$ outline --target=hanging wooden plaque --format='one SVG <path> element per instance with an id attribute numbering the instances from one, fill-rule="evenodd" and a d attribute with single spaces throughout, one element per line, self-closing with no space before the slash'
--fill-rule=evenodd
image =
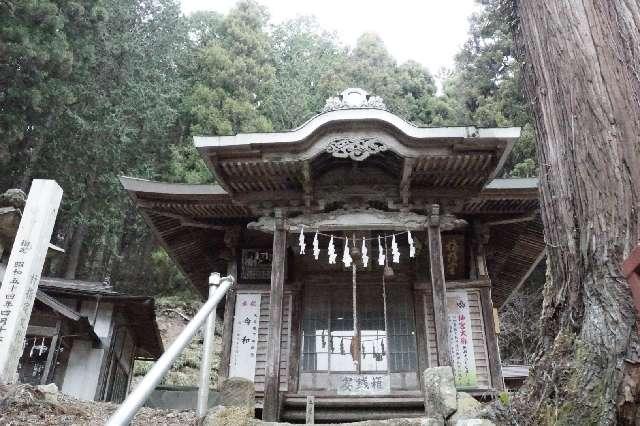
<path id="1" fill-rule="evenodd" d="M 465 234 L 443 234 L 442 239 L 442 251 L 446 280 L 458 280 L 467 278 L 467 272 L 465 238 Z"/>

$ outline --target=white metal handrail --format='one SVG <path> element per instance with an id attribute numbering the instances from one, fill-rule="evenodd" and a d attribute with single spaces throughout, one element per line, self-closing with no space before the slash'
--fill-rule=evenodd
<path id="1" fill-rule="evenodd" d="M 209 282 L 209 298 L 165 352 L 154 364 L 150 370 L 141 381 L 110 418 L 106 424 L 108 426 L 124 426 L 128 425 L 137 412 L 147 399 L 172 365 L 175 360 L 183 351 L 206 320 L 206 327 L 204 331 L 203 354 L 200 373 L 200 380 L 197 404 L 197 414 L 200 419 L 205 418 L 208 407 L 208 401 L 210 366 L 210 356 L 213 343 L 216 310 L 217 306 L 234 282 L 233 276 L 222 277 L 217 273 L 212 273 Z"/>

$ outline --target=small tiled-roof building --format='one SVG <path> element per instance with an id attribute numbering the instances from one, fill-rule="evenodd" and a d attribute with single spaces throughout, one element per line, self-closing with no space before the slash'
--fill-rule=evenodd
<path id="1" fill-rule="evenodd" d="M 155 319 L 153 298 L 145 296 L 133 296 L 114 291 L 112 287 L 103 283 L 43 277 L 40 282 L 29 324 L 18 371 L 20 382 L 35 384 L 55 383 L 63 393 L 85 400 L 99 400 L 121 402 L 126 395 L 133 375 L 133 364 L 136 359 L 155 360 L 163 353 L 163 346 Z M 4 275 L 5 265 L 0 264 L 0 279 Z"/>

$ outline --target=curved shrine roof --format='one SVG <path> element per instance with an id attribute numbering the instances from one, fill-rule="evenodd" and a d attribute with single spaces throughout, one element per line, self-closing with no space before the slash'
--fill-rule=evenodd
<path id="1" fill-rule="evenodd" d="M 499 304 L 509 293 L 515 280 L 526 273 L 539 256 L 543 246 L 535 214 L 538 208 L 537 179 L 495 179 L 520 133 L 520 128 L 418 127 L 387 111 L 382 99 L 368 94 L 360 89 L 347 89 L 337 97 L 328 99 L 324 111 L 291 131 L 264 133 L 247 133 L 228 136 L 195 136 L 194 142 L 218 184 L 188 185 L 157 182 L 125 177 L 120 179 L 158 239 L 184 273 L 205 296 L 207 289 L 207 278 L 213 267 L 229 256 L 225 247 L 225 232 L 232 228 L 245 228 L 248 223 L 279 209 L 289 215 L 358 207 L 389 211 L 409 211 L 424 213 L 431 204 L 439 204 L 445 212 L 486 223 L 502 224 L 489 227 L 492 241 L 496 242 L 495 262 L 488 264 L 495 285 L 502 287 L 494 292 Z"/>

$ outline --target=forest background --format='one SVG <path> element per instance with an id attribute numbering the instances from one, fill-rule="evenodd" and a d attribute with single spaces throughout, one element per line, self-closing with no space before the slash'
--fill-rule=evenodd
<path id="1" fill-rule="evenodd" d="M 390 111 L 419 126 L 522 126 L 523 132 L 503 170 L 502 177 L 531 177 L 536 175 L 537 164 L 531 119 L 521 90 L 520 65 L 514 56 L 511 29 L 499 16 L 497 0 L 482 0 L 483 9 L 471 18 L 468 40 L 456 56 L 454 69 L 441 71 L 437 78 L 415 60 L 398 64 L 375 33 L 363 33 L 353 48 L 345 46 L 334 34 L 323 30 L 311 16 L 273 25 L 267 9 L 252 1 L 242 1 L 225 16 L 211 11 L 182 16 L 178 0 L 56 0 L 0 2 L 0 192 L 13 187 L 27 190 L 32 178 L 55 179 L 66 191 L 52 241 L 68 253 L 47 265 L 45 275 L 108 282 L 118 290 L 135 294 L 195 296 L 186 281 L 154 240 L 117 179 L 123 175 L 155 180 L 188 183 L 214 182 L 192 145 L 192 134 L 223 135 L 255 131 L 278 131 L 295 128 L 321 110 L 326 99 L 349 87 L 360 87 L 383 98 Z M 541 307 L 544 272 L 542 267 L 501 311 L 503 358 L 523 364 L 532 361 L 538 334 L 536 328 Z"/>

